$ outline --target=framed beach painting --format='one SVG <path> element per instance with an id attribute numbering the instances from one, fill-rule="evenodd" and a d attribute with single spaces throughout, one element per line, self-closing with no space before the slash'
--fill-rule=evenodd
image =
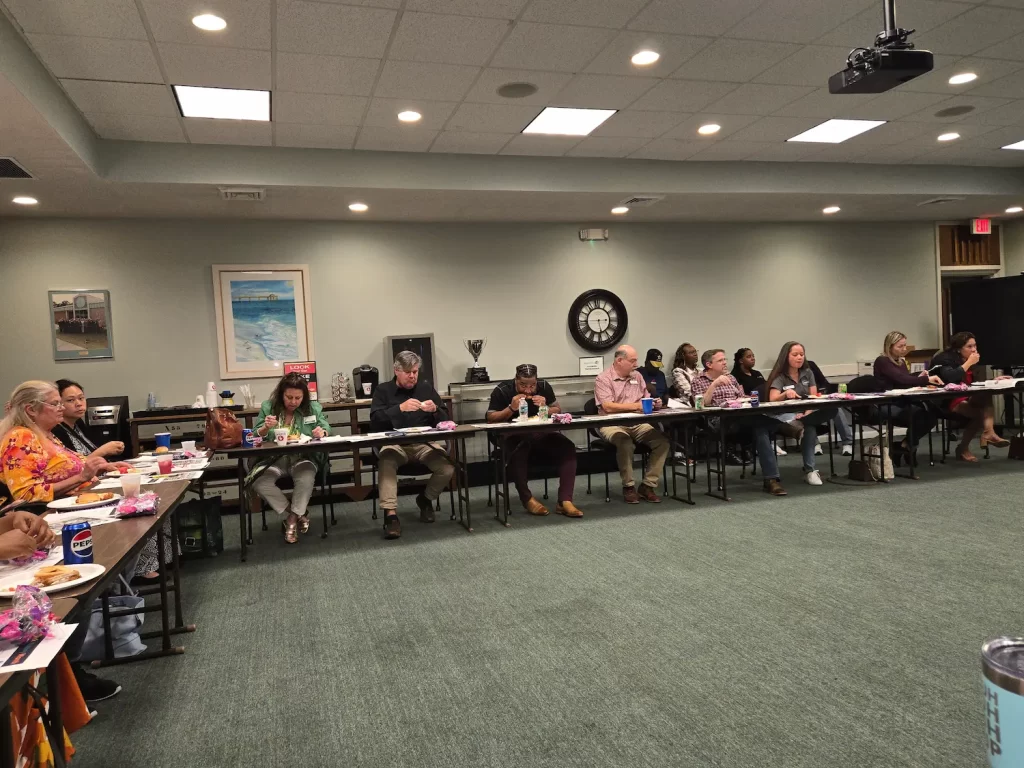
<path id="1" fill-rule="evenodd" d="M 113 358 L 112 331 L 110 309 L 110 294 L 108 290 L 52 290 L 48 292 L 49 316 L 54 357 L 55 361 L 107 358 Z"/>
<path id="2" fill-rule="evenodd" d="M 309 270 L 307 265 L 212 265 L 221 379 L 273 377 L 282 375 L 283 364 L 289 361 L 314 359 Z"/>

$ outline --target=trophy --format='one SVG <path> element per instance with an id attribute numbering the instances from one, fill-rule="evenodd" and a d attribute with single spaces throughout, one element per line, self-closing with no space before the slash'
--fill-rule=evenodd
<path id="1" fill-rule="evenodd" d="M 473 357 L 474 363 L 473 367 L 467 369 L 465 382 L 469 383 L 484 383 L 490 381 L 486 368 L 478 365 L 479 358 L 486 344 L 486 339 L 464 339 L 464 345 Z"/>

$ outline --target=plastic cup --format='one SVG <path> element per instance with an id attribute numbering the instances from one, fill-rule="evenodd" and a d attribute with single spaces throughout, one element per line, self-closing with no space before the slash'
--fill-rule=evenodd
<path id="1" fill-rule="evenodd" d="M 278 445 L 282 445 L 286 444 L 289 432 L 288 428 L 275 428 L 274 431 L 274 440 Z"/>
<path id="2" fill-rule="evenodd" d="M 165 475 L 171 473 L 173 468 L 173 461 L 169 458 L 165 459 L 160 459 L 157 463 L 158 470 L 160 474 Z"/>
<path id="3" fill-rule="evenodd" d="M 125 474 L 120 479 L 122 492 L 125 498 L 130 498 L 138 496 L 141 488 L 142 480 L 142 476 L 138 474 Z"/>
<path id="4" fill-rule="evenodd" d="M 182 450 L 189 452 L 195 452 L 196 448 L 196 441 L 194 440 L 182 441 Z"/>
<path id="5" fill-rule="evenodd" d="M 653 399 L 648 397 L 649 398 L 642 398 L 641 401 L 643 412 L 644 414 L 648 415 L 653 413 L 654 407 Z"/>
<path id="6" fill-rule="evenodd" d="M 154 434 L 155 443 L 157 448 L 163 447 L 164 448 L 170 449 L 171 435 L 169 432 L 163 432 Z"/>

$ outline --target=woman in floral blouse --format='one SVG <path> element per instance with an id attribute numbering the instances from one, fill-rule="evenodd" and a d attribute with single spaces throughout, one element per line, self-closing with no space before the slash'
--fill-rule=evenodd
<path id="1" fill-rule="evenodd" d="M 10 412 L 0 425 L 0 476 L 15 501 L 49 501 L 69 493 L 92 480 L 100 472 L 111 469 L 105 459 L 98 457 L 84 458 L 64 447 L 51 432 L 63 420 L 63 402 L 54 384 L 41 381 L 28 381 L 16 388 L 10 399 Z"/>

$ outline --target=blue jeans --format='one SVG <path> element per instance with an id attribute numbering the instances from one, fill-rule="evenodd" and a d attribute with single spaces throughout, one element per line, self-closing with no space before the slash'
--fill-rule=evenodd
<path id="1" fill-rule="evenodd" d="M 834 420 L 837 435 L 840 441 L 843 446 L 852 446 L 854 440 L 854 436 L 850 422 L 850 414 L 848 410 L 840 408 L 836 414 Z"/>
<path id="2" fill-rule="evenodd" d="M 776 454 L 772 439 L 782 424 L 777 419 L 761 414 L 748 412 L 739 417 L 729 419 L 727 426 L 731 432 L 745 427 L 753 430 L 755 450 L 762 469 L 764 480 L 779 479 L 779 474 Z"/>
<path id="3" fill-rule="evenodd" d="M 818 443 L 816 425 L 824 424 L 836 417 L 836 409 L 823 408 L 815 411 L 798 421 L 804 424 L 804 430 L 801 441 L 804 473 L 815 469 L 815 448 Z"/>

